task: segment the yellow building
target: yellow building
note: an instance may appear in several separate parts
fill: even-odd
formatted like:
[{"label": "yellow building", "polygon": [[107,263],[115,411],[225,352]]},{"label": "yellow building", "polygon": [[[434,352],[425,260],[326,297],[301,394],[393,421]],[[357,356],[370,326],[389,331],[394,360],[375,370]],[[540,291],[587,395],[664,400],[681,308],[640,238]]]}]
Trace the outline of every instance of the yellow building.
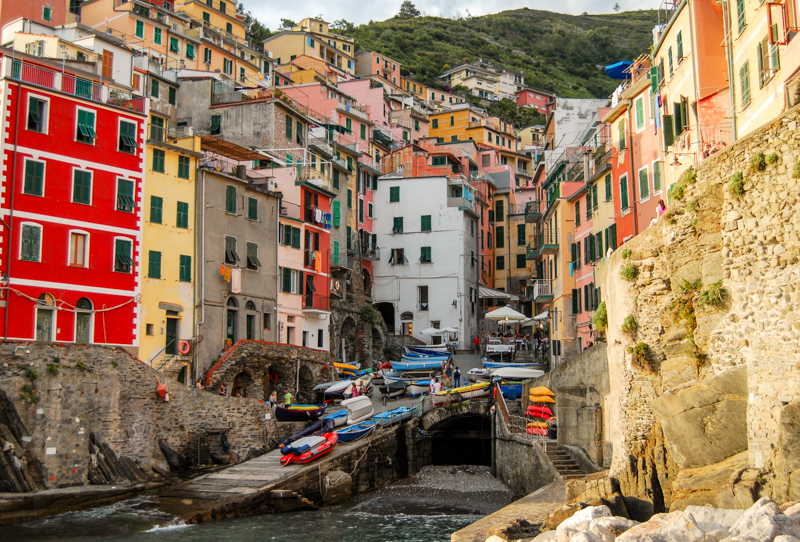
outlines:
[{"label": "yellow building", "polygon": [[534,262],[526,260],[526,247],[530,239],[528,234],[531,229],[526,227],[525,203],[517,204],[515,191],[510,188],[499,188],[495,194],[495,222],[494,226],[496,239],[495,246],[495,273],[494,288],[524,298],[526,289],[530,280],[535,274]]},{"label": "yellow building", "polygon": [[196,266],[195,255],[195,174],[200,153],[200,137],[179,133],[150,124],[146,154],[147,159],[144,195],[144,221],[143,225],[140,321],[140,359],[160,369],[162,365],[172,363],[170,369],[177,373],[181,364],[189,371],[192,355],[180,356],[178,341],[192,338],[194,326],[195,284],[194,270]]},{"label": "yellow building", "polygon": [[298,26],[281,32],[264,40],[264,47],[271,52],[277,64],[286,64],[303,55],[322,60],[351,76],[355,75],[355,66],[356,62],[353,39],[335,34],[329,32],[328,23],[319,19],[307,18],[302,20]]},{"label": "yellow building", "polygon": [[524,75],[520,72],[508,69],[485,62],[480,61],[472,63],[461,65],[446,71],[439,77],[453,87],[460,86],[468,87],[471,94],[490,101],[497,101],[505,99],[516,101],[516,92],[524,88]]}]

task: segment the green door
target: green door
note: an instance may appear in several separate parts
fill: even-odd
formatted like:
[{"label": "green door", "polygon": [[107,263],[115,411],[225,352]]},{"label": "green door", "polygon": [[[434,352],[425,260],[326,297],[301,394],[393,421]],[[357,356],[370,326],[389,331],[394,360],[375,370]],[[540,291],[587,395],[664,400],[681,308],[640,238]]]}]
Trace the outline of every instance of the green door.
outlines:
[{"label": "green door", "polygon": [[236,327],[236,314],[237,314],[235,310],[227,309],[226,338],[231,340],[233,345],[236,341],[235,331]]},{"label": "green door", "polygon": [[173,318],[167,318],[166,327],[166,354],[170,355],[174,355],[177,353],[176,336],[177,324],[178,320]]},{"label": "green door", "polygon": [[246,315],[246,338],[249,340],[255,340],[254,334],[255,323],[254,325],[255,315]]}]

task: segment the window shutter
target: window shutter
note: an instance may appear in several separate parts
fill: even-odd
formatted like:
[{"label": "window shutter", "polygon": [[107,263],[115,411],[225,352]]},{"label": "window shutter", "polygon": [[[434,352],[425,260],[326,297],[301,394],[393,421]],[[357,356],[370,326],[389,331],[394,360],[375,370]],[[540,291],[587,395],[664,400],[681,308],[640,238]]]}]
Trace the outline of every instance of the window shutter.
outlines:
[{"label": "window shutter", "polygon": [[677,54],[679,63],[680,63],[680,59],[684,56],[683,53],[683,47],[682,32],[679,32],[677,36]]},{"label": "window shutter", "polygon": [[339,242],[334,240],[333,245],[333,261],[334,265],[339,265]]},{"label": "window shutter", "polygon": [[590,261],[593,261],[592,262],[596,260],[596,256],[595,251],[596,253],[595,244],[595,239],[594,235],[590,234],[587,238],[589,242],[590,246]]},{"label": "window shutter", "polygon": [[161,197],[151,196],[150,222],[155,223],[162,224],[162,210],[163,200]]},{"label": "window shutter", "polygon": [[525,245],[526,237],[526,229],[524,224],[518,224],[517,229],[517,235],[518,237],[517,244],[521,246],[521,245]]},{"label": "window shutter", "polygon": [[665,148],[669,148],[674,142],[675,136],[673,122],[673,115],[663,115],[662,118],[663,135]]},{"label": "window shutter", "polygon": [[226,191],[226,210],[228,213],[235,214],[236,212],[236,191],[235,187],[231,186],[227,186]]},{"label": "window shutter", "polygon": [[576,260],[577,252],[576,243],[571,243],[571,260],[573,263],[577,263],[577,258]]},{"label": "window shutter", "polygon": [[299,249],[301,248],[301,229],[292,227],[291,230],[291,244],[292,248]]},{"label": "window shutter", "polygon": [[659,86],[658,67],[653,65],[650,69],[650,79],[651,93],[654,94],[657,92]]},{"label": "window shutter", "polygon": [[304,274],[302,271],[298,271],[298,290],[297,294],[303,295],[304,291]]},{"label": "window shutter", "polygon": [[590,306],[589,287],[588,285],[584,285],[583,290],[583,301],[584,309],[587,311],[591,310]]},{"label": "window shutter", "polygon": [[160,266],[161,262],[161,252],[151,251],[149,253],[149,270],[148,274],[149,278],[161,278]]},{"label": "window shutter", "polygon": [[258,220],[258,200],[255,198],[248,198],[248,218],[251,220]]},{"label": "window shutter", "polygon": [[340,202],[338,201],[334,201],[333,204],[333,226],[335,227],[339,227],[340,225],[340,218],[341,220],[340,211]]},{"label": "window shutter", "polygon": [[287,268],[282,268],[283,276],[283,293],[291,293],[291,269]]},{"label": "window shutter", "polygon": [[602,230],[596,234],[595,238],[596,252],[596,260],[602,259],[603,255],[603,235]]},{"label": "window shutter", "polygon": [[292,117],[287,114],[286,116],[285,129],[285,135],[287,139],[292,140],[292,121],[293,121]]}]

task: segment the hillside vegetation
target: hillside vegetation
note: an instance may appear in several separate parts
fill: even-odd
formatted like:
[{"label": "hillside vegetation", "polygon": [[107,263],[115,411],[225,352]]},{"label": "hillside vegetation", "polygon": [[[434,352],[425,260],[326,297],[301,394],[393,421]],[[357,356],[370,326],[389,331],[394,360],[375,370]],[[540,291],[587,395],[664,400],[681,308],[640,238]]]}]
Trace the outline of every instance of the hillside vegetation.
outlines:
[{"label": "hillside vegetation", "polygon": [[655,10],[646,10],[615,14],[574,16],[524,8],[483,16],[457,20],[435,17],[394,17],[385,21],[373,22],[358,26],[346,25],[333,31],[355,37],[358,49],[377,51],[401,62],[404,75],[410,75],[423,83],[441,86],[437,78],[449,66],[454,67],[462,63],[481,59],[524,72],[528,86],[570,97],[607,97],[619,83],[607,78],[599,66],[626,59],[630,60],[648,51],[652,43],[652,30],[658,17]]}]

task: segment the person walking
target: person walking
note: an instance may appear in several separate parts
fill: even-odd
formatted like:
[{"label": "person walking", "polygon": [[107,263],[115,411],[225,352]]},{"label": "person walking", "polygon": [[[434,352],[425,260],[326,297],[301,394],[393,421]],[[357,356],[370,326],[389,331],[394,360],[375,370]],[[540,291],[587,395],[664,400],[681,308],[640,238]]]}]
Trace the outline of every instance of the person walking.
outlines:
[{"label": "person walking", "polygon": [[274,391],[270,394],[269,399],[269,403],[270,409],[274,411],[277,406],[277,393],[278,392]]},{"label": "person walking", "polygon": [[456,366],[455,365],[454,374],[454,381],[455,387],[460,387],[461,381],[461,373],[458,367]]},{"label": "person walking", "polygon": [[476,335],[474,339],[474,350],[476,355],[480,355],[481,351],[480,350],[480,336]]},{"label": "person walking", "polygon": [[445,367],[444,376],[444,386],[448,388],[452,387],[453,366],[448,361]]},{"label": "person walking", "polygon": [[289,407],[292,403],[292,399],[293,397],[288,388],[286,390],[285,388],[284,403],[284,407]]}]

